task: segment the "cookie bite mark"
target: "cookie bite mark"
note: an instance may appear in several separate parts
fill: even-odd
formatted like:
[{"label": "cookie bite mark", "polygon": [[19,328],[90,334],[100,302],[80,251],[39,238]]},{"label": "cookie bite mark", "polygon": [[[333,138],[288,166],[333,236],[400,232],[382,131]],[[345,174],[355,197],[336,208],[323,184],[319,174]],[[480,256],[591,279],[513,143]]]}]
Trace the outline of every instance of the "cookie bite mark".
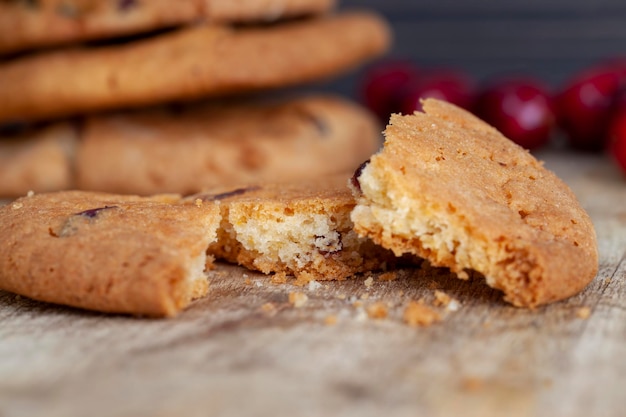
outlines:
[{"label": "cookie bite mark", "polygon": [[567,186],[527,152],[504,137],[499,132],[472,115],[445,102],[430,99],[424,101],[424,112],[408,116],[393,115],[385,133],[386,139],[384,147],[356,176],[352,189],[358,201],[352,215],[356,231],[398,254],[410,253],[428,259],[433,265],[447,267],[461,277],[474,270],[485,276],[487,284],[504,292],[506,300],[517,306],[532,307],[568,297],[578,292],[592,280],[598,269],[598,256],[595,232],[590,219]]},{"label": "cookie bite mark", "polygon": [[231,193],[229,197],[220,199],[222,221],[217,242],[210,247],[209,253],[217,257],[267,274],[274,273],[294,275],[299,281],[344,279],[357,273],[380,269],[396,260],[391,252],[376,246],[369,239],[357,237],[349,215],[355,203],[346,184],[349,174],[320,178],[314,181],[266,184],[256,190],[238,194]]}]

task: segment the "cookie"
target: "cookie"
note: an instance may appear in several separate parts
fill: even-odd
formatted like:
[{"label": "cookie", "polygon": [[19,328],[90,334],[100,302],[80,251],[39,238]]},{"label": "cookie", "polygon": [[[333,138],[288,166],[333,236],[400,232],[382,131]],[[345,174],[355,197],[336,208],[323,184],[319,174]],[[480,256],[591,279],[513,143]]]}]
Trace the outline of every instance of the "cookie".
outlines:
[{"label": "cookie", "polygon": [[373,244],[369,239],[357,237],[349,215],[356,203],[347,185],[349,173],[290,183],[269,183],[237,188],[224,188],[191,196],[190,201],[220,202],[222,220],[218,241],[210,246],[209,253],[219,259],[224,259],[267,274],[272,273],[295,276],[300,283],[312,280],[340,280],[358,273],[382,268],[397,260],[392,253]]},{"label": "cookie", "polygon": [[71,188],[74,184],[73,157],[77,139],[77,129],[69,123],[60,123],[32,131],[0,138],[0,197],[25,195],[28,191],[44,192]]},{"label": "cookie", "polygon": [[0,139],[0,197],[17,197],[31,191],[40,192],[76,188],[85,190],[147,195],[166,192],[190,194],[209,187],[264,181],[285,181],[312,178],[331,173],[352,170],[381,146],[380,126],[373,116],[360,106],[340,97],[329,95],[311,95],[306,97],[265,100],[233,100],[226,103],[196,104],[89,117],[77,123],[61,123]]},{"label": "cookie", "polygon": [[353,12],[319,18],[282,23],[269,26],[232,28],[218,25],[200,25],[121,45],[69,49],[15,59],[0,65],[0,123],[21,120],[45,119],[99,110],[139,106],[204,97],[215,97],[258,90],[296,85],[336,75],[384,52],[390,43],[390,29],[378,15],[364,12]]},{"label": "cookie", "polygon": [[206,249],[216,238],[216,232],[220,219],[217,205],[207,202],[203,204],[181,203],[177,195],[164,195],[147,198],[74,191],[26,196],[0,208],[0,288],[38,300],[99,311],[152,316],[172,316],[189,304],[192,299],[206,293],[208,284],[205,273]]},{"label": "cookie", "polygon": [[82,129],[82,142],[76,153],[76,186],[81,189],[146,195],[163,192],[194,193],[208,187],[225,186],[263,181],[286,181],[317,177],[321,175],[352,170],[378,149],[381,143],[380,127],[372,115],[356,104],[335,96],[311,96],[271,102],[238,101],[230,104],[210,104],[179,107],[175,110],[156,110],[87,118]]},{"label": "cookie", "polygon": [[485,276],[487,284],[504,292],[505,299],[516,306],[533,307],[568,297],[580,291],[594,278],[598,268],[598,256],[595,232],[591,220],[568,187],[529,153],[507,139],[496,130],[471,114],[445,102],[430,99],[423,102],[425,112],[407,116],[393,115],[385,133],[386,138],[384,148],[354,174],[353,187],[358,203],[351,216],[358,233],[399,254],[410,253],[426,258],[434,265],[448,267],[462,278],[467,276],[467,270],[475,270]]},{"label": "cookie", "polygon": [[5,54],[69,43],[133,35],[176,26],[202,20],[216,22],[242,22],[269,21],[281,18],[328,12],[334,5],[334,0],[249,0],[243,1],[221,0],[177,0],[174,5],[171,0],[43,0],[31,1],[6,0],[0,2],[0,54]]}]

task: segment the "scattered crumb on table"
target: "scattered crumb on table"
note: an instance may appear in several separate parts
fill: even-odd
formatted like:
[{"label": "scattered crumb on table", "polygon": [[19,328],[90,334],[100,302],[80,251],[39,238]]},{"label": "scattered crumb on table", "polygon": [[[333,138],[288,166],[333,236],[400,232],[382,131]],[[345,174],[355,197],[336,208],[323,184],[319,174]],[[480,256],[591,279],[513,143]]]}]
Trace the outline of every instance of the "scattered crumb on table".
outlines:
[{"label": "scattered crumb on table", "polygon": [[411,301],[406,307],[403,314],[403,318],[406,323],[411,326],[429,326],[434,323],[441,321],[441,317],[438,312],[427,306],[422,302]]},{"label": "scattered crumb on table", "polygon": [[379,281],[391,281],[396,280],[398,276],[397,272],[393,271],[389,271],[391,272],[386,272],[379,275],[378,278]]},{"label": "scattered crumb on table", "polygon": [[305,293],[297,292],[290,292],[288,297],[289,301],[294,307],[299,308],[305,305],[308,300],[308,298]]},{"label": "scattered crumb on table", "polygon": [[592,311],[591,310],[589,307],[581,307],[577,309],[576,314],[577,317],[584,320],[588,319],[590,316]]},{"label": "scattered crumb on table", "polygon": [[366,307],[366,311],[369,317],[373,319],[382,319],[387,318],[388,314],[388,310],[386,305],[382,302],[376,302]]}]

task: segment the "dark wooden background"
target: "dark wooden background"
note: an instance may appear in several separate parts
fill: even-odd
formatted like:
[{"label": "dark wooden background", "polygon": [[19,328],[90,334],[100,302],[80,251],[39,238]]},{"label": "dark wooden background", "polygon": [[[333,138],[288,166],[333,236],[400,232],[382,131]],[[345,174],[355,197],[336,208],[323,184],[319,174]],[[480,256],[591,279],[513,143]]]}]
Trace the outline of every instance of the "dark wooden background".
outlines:
[{"label": "dark wooden background", "polygon": [[[626,0],[479,0],[475,1],[449,0],[430,1],[420,0],[340,0],[340,8],[366,8],[379,11],[392,23],[395,35],[394,47],[389,56],[410,59],[425,67],[446,66],[465,70],[479,81],[504,73],[522,73],[540,78],[556,90],[574,73],[594,63],[619,55],[626,56]],[[332,82],[333,87],[354,95],[355,81],[363,70]]]}]

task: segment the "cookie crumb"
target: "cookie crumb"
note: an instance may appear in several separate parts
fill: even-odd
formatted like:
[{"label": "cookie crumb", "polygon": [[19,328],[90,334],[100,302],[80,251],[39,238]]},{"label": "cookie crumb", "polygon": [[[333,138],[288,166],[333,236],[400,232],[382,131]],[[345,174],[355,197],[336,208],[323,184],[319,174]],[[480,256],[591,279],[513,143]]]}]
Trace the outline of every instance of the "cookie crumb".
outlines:
[{"label": "cookie crumb", "polygon": [[304,271],[299,274],[296,278],[294,285],[299,286],[305,286],[309,284],[309,282],[313,281],[315,278],[312,274],[309,273]]},{"label": "cookie crumb", "polygon": [[460,305],[458,301],[444,292],[439,290],[434,290],[434,298],[433,305],[445,307],[449,311],[456,311],[459,309]]},{"label": "cookie crumb", "polygon": [[338,319],[336,315],[329,315],[324,318],[324,324],[328,325],[329,326],[335,325],[337,323]]},{"label": "cookie crumb", "polygon": [[403,314],[403,318],[406,323],[411,326],[422,326],[426,327],[432,325],[432,324],[441,320],[439,313],[427,306],[422,302],[411,301],[406,307]]},{"label": "cookie crumb", "polygon": [[261,281],[255,280],[254,283],[256,287],[263,287],[263,283]]},{"label": "cookie crumb", "polygon": [[29,190],[26,195],[28,197],[33,197],[35,194],[36,193],[32,190]]},{"label": "cookie crumb", "polygon": [[374,279],[370,276],[364,281],[364,285],[368,288],[372,287]]},{"label": "cookie crumb", "polygon": [[446,310],[453,312],[457,312],[460,307],[460,303],[455,299],[451,299],[450,303],[446,306]]},{"label": "cookie crumb", "polygon": [[481,390],[484,386],[484,380],[480,378],[476,377],[467,377],[463,379],[462,384],[464,390],[473,392]]},{"label": "cookie crumb", "polygon": [[449,295],[444,292],[439,290],[435,290],[434,292],[434,296],[435,298],[433,304],[436,306],[441,306],[446,307],[451,303],[452,299]]},{"label": "cookie crumb", "polygon": [[388,310],[385,304],[381,302],[377,302],[368,306],[366,309],[368,316],[373,319],[383,319],[387,318],[388,314]]},{"label": "cookie crumb", "polygon": [[369,299],[369,296],[371,296],[367,293],[365,293],[361,295],[360,298],[361,300],[365,300]]},{"label": "cookie crumb", "polygon": [[271,276],[271,282],[274,284],[285,284],[287,281],[287,276],[285,272],[278,272],[280,273],[275,273],[275,274]]},{"label": "cookie crumb", "polygon": [[469,274],[465,271],[460,271],[457,273],[457,277],[460,279],[464,280],[468,280],[469,278]]},{"label": "cookie crumb", "polygon": [[315,291],[321,288],[322,286],[322,284],[315,280],[311,280],[308,284],[308,290],[311,291]]},{"label": "cookie crumb", "polygon": [[19,202],[16,202],[12,204],[12,209],[17,210],[17,209],[21,209],[23,206],[23,204]]},{"label": "cookie crumb", "polygon": [[250,280],[251,279],[246,277],[244,280],[244,285],[250,286],[251,284],[252,286],[252,281]]},{"label": "cookie crumb", "polygon": [[195,199],[194,203],[197,207],[201,207],[203,203],[202,199],[198,198],[196,199]]},{"label": "cookie crumb", "polygon": [[265,313],[272,316],[276,314],[277,313],[277,309],[274,303],[270,302],[267,302],[261,306],[261,310]]},{"label": "cookie crumb", "polygon": [[576,314],[577,317],[583,320],[587,320],[590,316],[592,311],[591,310],[589,307],[581,307],[577,309]]},{"label": "cookie crumb", "polygon": [[357,310],[356,319],[357,321],[362,322],[366,321],[368,317],[367,313],[361,308],[358,308]]},{"label": "cookie crumb", "polygon": [[398,274],[396,272],[390,271],[392,272],[386,272],[379,275],[378,278],[379,281],[393,281],[397,279],[398,278]]},{"label": "cookie crumb", "polygon": [[340,294],[339,294],[335,297],[340,300],[345,300],[347,296],[345,296],[347,295],[342,293]]},{"label": "cookie crumb", "polygon": [[308,298],[305,293],[297,292],[290,292],[288,297],[289,301],[295,308],[299,308],[305,305],[308,300]]}]

